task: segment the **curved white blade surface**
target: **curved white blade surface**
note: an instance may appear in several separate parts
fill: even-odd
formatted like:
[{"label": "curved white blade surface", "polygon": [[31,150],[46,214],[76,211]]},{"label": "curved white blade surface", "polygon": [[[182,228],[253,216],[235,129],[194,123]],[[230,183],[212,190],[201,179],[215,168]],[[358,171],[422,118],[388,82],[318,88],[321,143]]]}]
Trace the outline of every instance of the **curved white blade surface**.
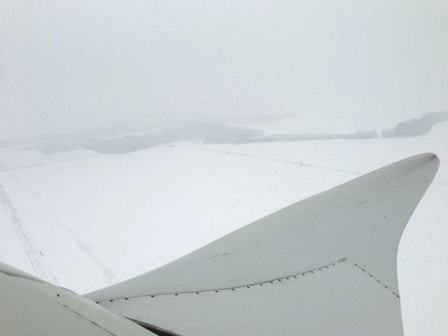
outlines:
[{"label": "curved white blade surface", "polygon": [[8,265],[0,263],[0,335],[35,336],[85,335],[96,336],[127,335],[141,336],[155,335],[132,322],[108,311],[91,301],[65,289],[46,283]]},{"label": "curved white blade surface", "polygon": [[[422,154],[401,161],[295,204],[257,221],[171,263],[138,277],[87,295],[112,311],[186,335],[246,335],[275,334],[294,335],[298,333],[311,334],[402,334],[396,266],[398,244],[405,226],[436,173],[440,161],[432,154]],[[275,280],[283,285],[273,288],[270,281]]]}]

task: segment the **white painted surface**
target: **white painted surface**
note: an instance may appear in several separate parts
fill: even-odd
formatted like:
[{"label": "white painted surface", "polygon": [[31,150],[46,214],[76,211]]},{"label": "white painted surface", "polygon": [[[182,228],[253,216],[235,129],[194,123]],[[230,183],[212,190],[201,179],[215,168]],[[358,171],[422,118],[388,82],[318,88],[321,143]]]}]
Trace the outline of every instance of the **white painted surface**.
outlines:
[{"label": "white painted surface", "polygon": [[162,327],[166,326],[182,335],[188,336],[201,335],[215,335],[220,336],[237,335],[402,335],[402,328],[399,316],[399,299],[375,280],[348,261],[345,261],[302,276],[292,277],[263,284],[231,290],[215,291],[175,295],[164,295],[152,297],[142,297],[103,303],[104,307],[116,312],[125,312],[130,316],[151,322]]},{"label": "white painted surface", "polygon": [[[218,325],[223,325],[223,335],[269,335],[281,324],[285,335],[292,335],[301,325],[304,334],[389,334],[393,335],[402,334],[401,315],[398,297],[397,264],[398,244],[405,226],[421,198],[430,184],[439,166],[439,160],[432,154],[422,154],[396,163],[283,209],[230,234],[176,261],[141,276],[93,293],[86,296],[125,316],[172,329],[181,334],[202,335],[214,334]],[[264,289],[258,292],[261,297],[255,300],[244,295],[244,288],[266,284],[271,280],[296,275],[320,273],[319,269],[347,256],[353,266],[334,277],[332,272],[322,273],[328,277],[323,281],[312,281],[290,288],[284,293],[273,296],[265,295]],[[273,316],[255,309],[259,306],[284,305],[285,311],[301,309],[301,318],[289,323],[291,318],[282,313]],[[190,297],[207,293],[207,298],[199,301],[192,299],[189,307],[186,303],[177,319],[169,317],[171,309],[177,309],[175,300],[165,300],[176,295]],[[237,291],[243,296],[237,296],[234,302],[229,299],[221,301],[221,296],[209,295],[223,290],[226,294]],[[249,320],[255,320],[258,327],[254,329],[252,324],[242,327],[238,321],[242,313]],[[354,267],[368,275],[360,278],[352,272]],[[239,304],[245,306],[245,310],[232,309]],[[368,291],[373,282],[377,286],[375,291]],[[215,313],[199,315],[208,309]],[[386,291],[388,295],[380,296],[378,291]],[[208,328],[202,320],[211,321]],[[366,304],[359,306],[360,297]],[[159,310],[158,314],[151,314],[152,310]],[[327,294],[315,301],[323,293]]]},{"label": "white painted surface", "polygon": [[90,301],[70,291],[24,277],[13,276],[0,272],[0,335],[11,336],[56,336],[65,335],[69,336],[82,335],[96,336],[125,335],[143,336],[152,334],[134,323],[112,313]]}]

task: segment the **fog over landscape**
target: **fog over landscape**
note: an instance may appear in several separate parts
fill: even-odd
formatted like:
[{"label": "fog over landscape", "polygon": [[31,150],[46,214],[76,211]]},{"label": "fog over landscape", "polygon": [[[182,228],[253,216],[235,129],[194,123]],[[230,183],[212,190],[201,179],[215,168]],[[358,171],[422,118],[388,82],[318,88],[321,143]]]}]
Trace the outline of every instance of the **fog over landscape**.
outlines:
[{"label": "fog over landscape", "polygon": [[49,281],[82,294],[122,281],[165,264],[220,237],[284,207],[406,157],[428,151],[438,155],[442,163],[434,181],[412,217],[399,245],[398,270],[405,335],[448,335],[448,244],[448,5],[447,1],[284,1],[209,2],[205,1],[105,1],[85,2],[44,0],[39,2],[7,0],[0,5],[0,260]]},{"label": "fog over landscape", "polygon": [[322,1],[288,1],[280,4],[270,1],[247,1],[243,3],[195,1],[186,2],[140,1],[98,1],[86,3],[48,0],[38,3],[27,1],[4,1],[1,6],[0,30],[2,35],[1,67],[2,71],[0,98],[1,113],[0,132],[2,139],[18,139],[55,133],[80,131],[90,126],[126,119],[143,120],[152,126],[170,123],[204,123],[237,122],[246,114],[297,114],[303,117],[356,117],[400,115],[407,119],[430,112],[447,111],[448,101],[447,64],[447,4],[443,1],[344,2]]}]

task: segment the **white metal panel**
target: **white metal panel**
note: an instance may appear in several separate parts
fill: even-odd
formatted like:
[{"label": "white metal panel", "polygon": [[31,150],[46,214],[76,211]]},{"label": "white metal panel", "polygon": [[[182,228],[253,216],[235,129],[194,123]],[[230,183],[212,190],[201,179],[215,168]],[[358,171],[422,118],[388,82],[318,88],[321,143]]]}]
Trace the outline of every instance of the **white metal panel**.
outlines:
[{"label": "white metal panel", "polygon": [[266,335],[402,335],[400,308],[400,300],[382,284],[348,260],[344,260],[305,274],[265,283],[233,289],[174,295],[160,295],[152,297],[142,297],[117,300],[102,303],[104,307],[115,312],[121,312],[134,319],[144,320],[163,328],[168,328],[184,336]]},{"label": "white metal panel", "polygon": [[41,282],[22,277],[13,276],[0,272],[0,335],[11,336],[34,336],[87,335],[92,336],[129,335],[140,336],[154,335],[134,323],[112,313],[106,310],[93,302],[65,289]]},{"label": "white metal panel", "polygon": [[[210,326],[221,323],[232,328],[232,335],[248,335],[248,329],[244,333],[239,331],[240,314],[250,316],[254,306],[246,305],[245,299],[241,299],[247,310],[241,311],[235,308],[239,301],[226,300],[218,302],[219,297],[207,294],[225,289],[240,288],[302,273],[306,274],[340,259],[347,258],[353,263],[353,267],[363,270],[369,277],[353,276],[351,267],[332,280],[309,282],[297,292],[295,288],[286,291],[279,302],[260,290],[256,305],[284,305],[290,309],[308,307],[301,310],[302,323],[309,321],[306,331],[321,330],[320,325],[344,325],[344,334],[369,334],[372,329],[381,334],[401,334],[401,316],[399,308],[396,263],[398,244],[405,226],[421,198],[430,184],[438,168],[439,161],[434,154],[422,154],[398,162],[335,188],[290,206],[230,234],[180,259],[141,276],[93,293],[86,296],[115,311],[132,318],[137,306],[145,313],[136,315],[146,323],[168,323],[160,327],[174,330],[181,334],[189,328],[192,320],[199,324],[204,323],[204,318],[215,319]],[[173,300],[160,306],[149,306],[160,310],[161,315],[145,308],[152,296],[159,298],[159,294],[190,295],[197,292],[207,298],[205,302],[184,306],[183,316],[167,318],[177,303]],[[274,314],[271,318],[258,319],[261,330],[268,330],[273,325],[284,323],[284,334],[296,335],[298,325],[293,321],[285,320]],[[376,291],[363,292],[373,281],[382,285],[389,296],[384,297]],[[213,307],[227,313],[207,314],[202,319],[196,311],[207,311],[200,306]],[[294,293],[307,293],[299,302],[294,299]],[[316,303],[312,298],[327,292],[331,295],[320,298]],[[365,305],[358,305],[358,297],[363,297]],[[347,283],[351,284],[351,291],[345,290]],[[350,314],[340,314],[344,308]],[[390,299],[396,300],[397,304],[390,304]],[[208,330],[208,334],[215,334],[215,330]]]}]

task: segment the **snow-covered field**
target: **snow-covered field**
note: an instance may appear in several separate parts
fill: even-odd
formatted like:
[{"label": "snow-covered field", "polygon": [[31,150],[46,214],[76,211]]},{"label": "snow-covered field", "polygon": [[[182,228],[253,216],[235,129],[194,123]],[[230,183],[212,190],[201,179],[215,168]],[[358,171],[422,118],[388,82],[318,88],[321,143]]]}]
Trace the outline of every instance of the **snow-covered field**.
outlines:
[{"label": "snow-covered field", "polygon": [[[103,154],[82,150],[46,155],[27,145],[0,149],[0,260],[61,286],[84,293],[121,281],[160,266],[234,230],[281,208],[385,165],[418,153],[434,152],[442,161],[436,178],[411,219],[401,241],[398,267],[405,335],[448,335],[448,224],[448,121],[435,126],[429,134],[420,137],[404,138],[257,143],[240,145],[205,145],[201,143],[179,143],[118,155]],[[287,119],[261,127],[269,133],[300,132],[297,126],[289,131]],[[364,122],[352,131],[392,127],[396,121],[374,124]]]}]

